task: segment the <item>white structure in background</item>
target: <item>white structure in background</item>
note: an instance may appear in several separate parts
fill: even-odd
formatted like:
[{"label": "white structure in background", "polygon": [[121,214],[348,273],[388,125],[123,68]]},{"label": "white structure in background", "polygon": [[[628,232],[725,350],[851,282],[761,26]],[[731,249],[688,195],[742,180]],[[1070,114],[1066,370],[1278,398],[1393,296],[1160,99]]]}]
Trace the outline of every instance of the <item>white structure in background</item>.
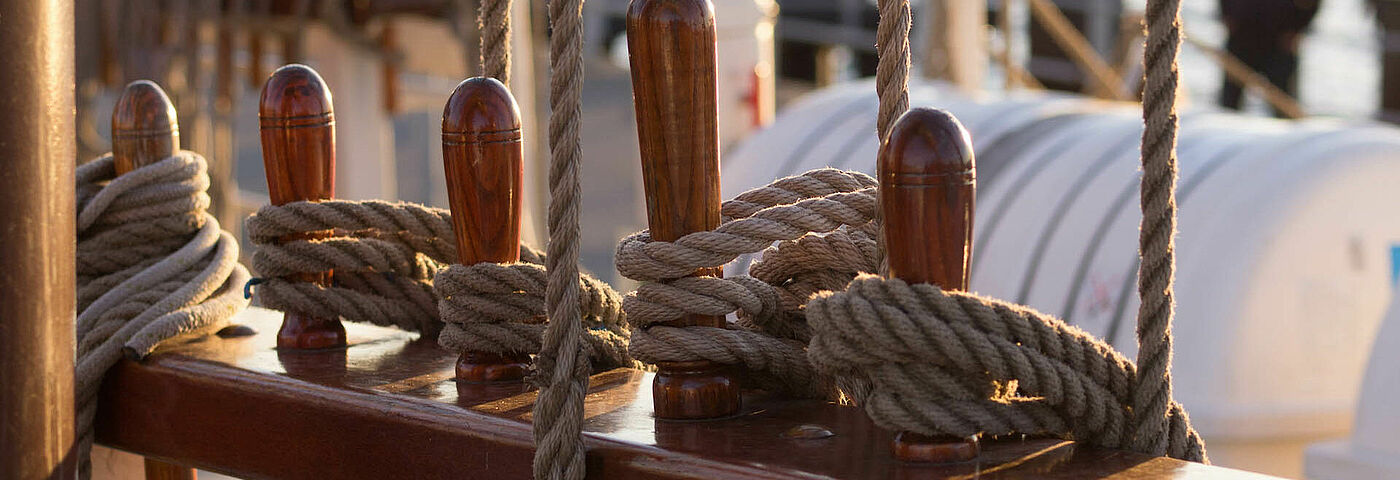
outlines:
[{"label": "white structure in background", "polygon": [[[1176,395],[1207,442],[1214,463],[1287,476],[1302,474],[1302,451],[1308,443],[1344,435],[1350,427],[1369,345],[1390,296],[1389,247],[1400,238],[1400,216],[1395,213],[1395,186],[1400,184],[1400,129],[1375,125],[1348,125],[1327,121],[1291,123],[1207,112],[1187,112],[1181,122],[1175,381]],[[973,290],[1054,314],[1108,341],[1131,358],[1135,356],[1136,276],[1138,263],[1140,111],[1135,105],[1099,102],[1066,96],[1025,95],[998,99],[969,97],[950,87],[916,82],[910,88],[910,105],[947,108],[968,127],[976,150],[978,188],[971,280]],[[819,91],[785,110],[770,127],[754,135],[725,157],[722,176],[724,199],[787,175],[826,166],[875,172],[877,99],[872,81],[860,81]]]},{"label": "white structure in background", "polygon": [[1307,449],[1305,472],[1307,478],[1319,480],[1361,480],[1365,479],[1400,478],[1400,407],[1396,400],[1400,397],[1400,295],[1396,295],[1373,346],[1365,379],[1362,385],[1358,409],[1351,436],[1345,439],[1314,444]]},{"label": "white structure in background", "polygon": [[378,56],[349,44],[326,28],[315,24],[305,30],[306,62],[320,73],[331,90],[336,130],[336,197],[353,200],[397,198],[397,189],[392,121],[384,112],[384,92],[382,64]]},{"label": "white structure in background", "polygon": [[[771,123],[776,110],[774,28],[777,19],[778,5],[774,0],[713,0],[716,21],[717,41],[718,124],[721,148],[725,151],[755,131]],[[611,39],[611,62],[625,70],[630,68],[625,34]]]}]

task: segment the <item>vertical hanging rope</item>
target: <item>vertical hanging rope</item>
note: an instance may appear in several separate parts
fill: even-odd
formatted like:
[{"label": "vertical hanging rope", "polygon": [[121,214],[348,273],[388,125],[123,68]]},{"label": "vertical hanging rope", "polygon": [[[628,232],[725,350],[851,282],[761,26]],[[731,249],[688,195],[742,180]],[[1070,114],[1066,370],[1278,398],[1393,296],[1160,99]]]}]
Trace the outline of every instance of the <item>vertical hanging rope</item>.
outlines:
[{"label": "vertical hanging rope", "polygon": [[879,16],[877,32],[877,55],[878,59],[876,85],[879,102],[878,125],[878,134],[882,140],[892,125],[908,108],[908,72],[911,60],[909,41],[909,34],[911,26],[911,10],[908,0],[880,0],[878,8]]},{"label": "vertical hanging rope", "polygon": [[[895,121],[909,108],[908,93],[908,73],[911,62],[909,35],[911,24],[911,8],[908,0],[880,0],[878,5],[877,48],[877,69],[876,88],[879,106],[877,128],[879,140],[883,141]],[[884,234],[876,234],[878,271],[882,275],[888,274],[888,265],[885,255]],[[875,222],[883,226],[882,209],[876,208]]]},{"label": "vertical hanging rope", "polygon": [[546,265],[548,276],[546,299],[549,322],[544,334],[541,352],[536,358],[534,380],[541,390],[533,410],[534,439],[536,447],[533,469],[536,479],[580,479],[584,477],[584,447],[581,431],[583,404],[590,366],[582,347],[582,330],[579,306],[578,238],[581,194],[579,165],[582,157],[579,127],[581,88],[584,75],[582,59],[583,33],[581,29],[583,0],[551,0],[548,5],[551,25],[550,56],[551,61],[549,139],[551,158],[549,174],[550,198],[547,223],[549,236]]},{"label": "vertical hanging rope", "polygon": [[511,0],[481,0],[478,22],[481,46],[481,62],[484,75],[496,79],[509,87],[511,60]]},{"label": "vertical hanging rope", "polygon": [[1167,448],[1168,410],[1171,400],[1171,376],[1174,262],[1174,240],[1176,225],[1177,127],[1176,96],[1179,76],[1177,57],[1181,38],[1178,0],[1149,0],[1146,7],[1147,41],[1144,54],[1145,86],[1143,98],[1143,114],[1145,125],[1142,143],[1141,207],[1143,212],[1140,234],[1141,265],[1138,277],[1139,294],[1141,298],[1137,328],[1138,344],[1137,373],[1133,399],[1134,423],[1134,450],[1162,456]]}]

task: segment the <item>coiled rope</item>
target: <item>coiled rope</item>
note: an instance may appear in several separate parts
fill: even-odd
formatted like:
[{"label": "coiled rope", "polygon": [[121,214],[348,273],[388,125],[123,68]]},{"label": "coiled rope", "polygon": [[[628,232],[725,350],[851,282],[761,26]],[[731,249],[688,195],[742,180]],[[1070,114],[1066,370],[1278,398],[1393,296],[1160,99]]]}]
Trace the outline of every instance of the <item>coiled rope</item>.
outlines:
[{"label": "coiled rope", "polygon": [[80,471],[82,478],[91,477],[90,459],[97,394],[104,373],[122,357],[142,359],[167,339],[211,333],[224,325],[230,317],[248,305],[240,289],[249,280],[249,273],[238,261],[238,242],[206,211],[209,206],[207,164],[199,154],[182,151],[171,157],[118,176],[110,154],[80,166],[76,169],[77,233],[77,359],[76,376]]},{"label": "coiled rope", "polygon": [[[1149,454],[1205,462],[1204,444],[1170,394],[1172,240],[1175,230],[1176,49],[1180,39],[1177,1],[1152,1],[1148,6],[1147,93],[1144,101],[1142,270],[1140,280],[1139,369],[1105,343],[1050,316],[1001,301],[870,275],[882,265],[882,251],[868,233],[879,229],[873,189],[842,188],[832,183],[805,192],[791,187],[852,174],[824,169],[780,180],[725,203],[724,221],[716,230],[693,233],[672,242],[653,242],[645,230],[620,241],[616,263],[621,274],[644,283],[623,301],[633,330],[632,354],[645,362],[703,360],[742,365],[767,380],[796,376],[818,389],[801,393],[820,396],[828,385],[839,385],[843,397],[864,407],[876,422],[888,428],[930,434],[1044,434]],[[907,0],[881,0],[877,89],[881,105],[879,121],[881,138],[907,106]],[[686,277],[699,268],[716,267],[760,249],[765,253],[751,271],[769,281],[743,276],[726,279]],[[739,310],[741,322],[729,328],[671,327],[657,324],[690,313],[722,315]],[[820,290],[801,310],[779,300],[784,289],[793,296]],[[811,337],[804,352],[808,362],[793,359],[803,351],[802,337]],[[848,285],[831,285],[852,277]]]},{"label": "coiled rope", "polygon": [[[254,268],[265,277],[258,280],[258,298],[266,307],[393,326],[439,336],[440,345],[456,351],[537,352],[531,381],[541,389],[534,407],[535,478],[583,478],[582,405],[592,367],[639,366],[628,357],[628,332],[618,295],[604,283],[579,272],[578,261],[581,144],[579,130],[582,79],[582,0],[559,0],[548,3],[551,26],[550,153],[548,225],[548,256],[523,247],[523,263],[458,265],[448,211],[404,203],[338,201],[300,202],[264,207],[246,221],[249,235],[258,247],[253,259]],[[484,0],[480,14],[483,72],[507,84],[510,66],[510,0]],[[316,273],[334,270],[334,286],[294,281],[297,273]],[[331,238],[279,242],[279,238],[332,230]],[[540,324],[542,313],[550,320]]]},{"label": "coiled rope", "polygon": [[[402,202],[328,200],[264,206],[246,220],[245,230],[256,248],[252,256],[257,298],[263,307],[393,327],[422,333],[452,351],[540,352],[543,327],[536,319],[545,314],[545,255],[522,245],[522,262],[507,264],[483,263],[469,266],[455,265],[458,259],[449,210]],[[583,274],[579,287],[587,330],[585,350],[600,367],[611,368],[635,365],[627,355],[627,333],[619,296],[607,284],[591,276]],[[334,285],[326,286],[297,280],[299,274],[334,271]],[[331,231],[329,238],[280,241],[284,238]]]},{"label": "coiled rope", "polygon": [[[826,169],[780,180],[723,204],[724,222],[713,231],[692,233],[672,242],[656,242],[644,231],[621,240],[616,254],[619,273],[644,283],[622,301],[631,329],[630,353],[643,362],[707,360],[746,366],[763,387],[809,397],[844,398],[861,405],[883,426],[926,433],[1047,434],[1157,455],[1205,461],[1204,448],[1181,407],[1170,399],[1170,340],[1175,161],[1175,53],[1179,40],[1176,0],[1149,1],[1148,90],[1144,107],[1144,217],[1139,331],[1141,371],[1107,345],[1054,318],[995,300],[867,275],[880,266],[876,192],[869,176]],[[278,208],[305,209],[292,215],[299,218],[324,205],[323,223],[257,234],[265,241],[297,231],[373,232],[353,242],[331,240],[291,242],[285,251],[320,261],[272,271],[348,271],[346,286],[287,285],[270,279],[263,287],[264,302],[297,301],[276,292],[289,288],[332,312],[361,311],[355,318],[414,327],[390,310],[430,310],[423,299],[438,295],[443,318],[455,317],[445,346],[539,352],[532,381],[542,389],[534,408],[535,478],[583,478],[582,406],[591,363],[620,351],[626,332],[611,330],[623,319],[606,287],[578,273],[579,119],[582,66],[581,0],[550,1],[551,40],[549,253],[544,274],[544,310],[551,320],[542,329],[533,322],[541,273],[529,264],[439,267],[453,262],[448,254],[419,259],[416,252],[452,249],[444,211],[428,215],[362,201],[363,207],[390,218],[377,226],[345,212],[353,202],[304,203],[265,208],[258,216],[274,219]],[[907,107],[909,5],[906,0],[881,0],[879,91],[881,136]],[[696,270],[720,266],[743,254],[764,253],[750,275],[723,279],[688,276]],[[738,311],[739,323],[728,328],[672,327],[660,324],[689,313],[722,315]],[[509,45],[494,34],[484,37],[483,61],[492,75],[505,75],[499,52]],[[588,330],[615,336],[585,343],[584,315],[605,328]],[[332,299],[341,289],[403,300]],[[414,222],[436,222],[427,236],[413,235]],[[382,255],[372,264],[368,252],[333,256],[369,246]]]},{"label": "coiled rope", "polygon": [[[803,350],[811,335],[800,313],[809,295],[817,291],[842,288],[858,271],[868,271],[869,265],[849,263],[865,258],[850,255],[858,251],[874,252],[871,221],[875,214],[874,179],[858,172],[823,169],[780,180],[745,193],[721,205],[722,223],[716,230],[691,233],[671,242],[653,241],[645,230],[622,239],[616,250],[616,267],[622,276],[642,282],[638,290],[625,296],[623,303],[632,332],[631,355],[645,363],[707,360],[724,364],[742,364],[761,386],[797,396],[834,399],[837,395],[830,382],[817,380]],[[763,252],[763,260],[753,267],[753,275],[722,278],[689,276],[697,270],[722,266],[741,255]],[[676,327],[663,324],[690,314],[723,316],[738,311],[740,323],[732,328]],[[834,232],[824,237],[812,234]]]},{"label": "coiled rope", "polygon": [[[1026,307],[963,292],[946,292],[931,284],[914,284],[867,274],[855,278],[843,291],[825,292],[810,300],[806,315],[815,333],[807,353],[818,370],[869,388],[848,392],[880,426],[932,435],[1052,435],[1098,445],[1160,455],[1137,447],[1139,434],[1132,428],[1133,404],[1138,374],[1134,365],[1104,342],[1060,320]],[[1184,460],[1204,461],[1204,447],[1179,404],[1168,400],[1167,423],[1156,442],[1164,446],[1163,454]]]}]

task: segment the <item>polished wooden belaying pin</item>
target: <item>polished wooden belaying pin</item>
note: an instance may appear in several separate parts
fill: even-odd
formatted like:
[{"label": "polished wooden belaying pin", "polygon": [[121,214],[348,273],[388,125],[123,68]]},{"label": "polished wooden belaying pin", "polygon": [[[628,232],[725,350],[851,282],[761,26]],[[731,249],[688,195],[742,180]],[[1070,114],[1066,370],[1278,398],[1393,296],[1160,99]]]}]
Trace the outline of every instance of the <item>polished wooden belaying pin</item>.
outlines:
[{"label": "polished wooden belaying pin", "polygon": [[[523,192],[523,151],[520,114],[517,104],[505,85],[492,78],[476,77],[462,81],[448,99],[442,116],[442,148],[446,179],[460,265],[470,265],[482,262],[509,263],[518,261]],[[456,364],[456,379],[470,382],[521,381],[528,371],[530,359],[527,351],[502,354],[486,352],[463,352]]]},{"label": "polished wooden belaying pin", "polygon": [[[916,107],[900,117],[880,146],[877,166],[884,226],[883,232],[890,276],[912,283],[931,283],[947,290],[966,290],[968,286],[974,212],[975,162],[969,135],[955,117],[943,110]],[[980,453],[978,438],[937,438],[906,431],[898,433],[893,442],[893,456],[905,462],[953,462],[973,459]]]},{"label": "polished wooden belaying pin", "polygon": [[[126,174],[143,166],[158,162],[175,155],[179,148],[179,131],[176,109],[166,93],[155,83],[148,80],[137,80],[127,85],[117,102],[112,114],[111,133],[113,162],[117,176]],[[146,479],[194,480],[197,472],[192,468],[168,463],[146,457],[144,464]]]},{"label": "polished wooden belaying pin", "polygon": [[[627,32],[650,237],[658,241],[673,241],[688,233],[714,229],[720,224],[719,141],[717,124],[716,35],[713,7],[708,0],[632,0],[627,17]],[[723,417],[737,413],[740,407],[740,388],[728,366],[707,362],[659,363],[653,386],[655,415],[664,419],[699,419]],[[725,327],[724,317],[691,315],[670,325]],[[696,274],[718,276],[721,271],[714,269]]]},{"label": "polished wooden belaying pin", "polygon": [[176,111],[172,102],[163,90],[156,83],[146,80],[137,80],[127,85],[113,110],[111,123],[112,153],[117,175],[122,175],[145,165],[157,162],[174,155],[179,149],[179,131]]},{"label": "polished wooden belaying pin", "polygon": [[[320,75],[306,65],[292,64],[277,69],[268,79],[261,93],[259,112],[262,152],[271,203],[278,205],[298,201],[330,200],[334,195],[335,161],[335,132],[331,93]],[[344,346],[346,341],[345,329],[338,318],[320,318],[301,312],[285,312],[284,321],[278,333],[277,346],[286,349],[318,349]],[[297,276],[297,280],[330,285],[332,272]],[[309,235],[290,236],[283,241],[329,236],[328,232]]]}]

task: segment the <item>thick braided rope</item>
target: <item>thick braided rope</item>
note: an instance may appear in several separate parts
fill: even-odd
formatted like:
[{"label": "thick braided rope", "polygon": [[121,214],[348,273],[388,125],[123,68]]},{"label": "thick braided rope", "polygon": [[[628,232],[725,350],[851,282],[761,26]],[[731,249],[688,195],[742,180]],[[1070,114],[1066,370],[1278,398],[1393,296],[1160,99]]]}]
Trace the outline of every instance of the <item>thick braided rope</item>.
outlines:
[{"label": "thick braided rope", "polygon": [[[875,207],[872,178],[856,172],[823,169],[784,178],[725,202],[720,209],[724,220],[715,230],[691,233],[673,242],[654,242],[645,230],[620,241],[616,256],[618,272],[643,284],[622,302],[632,331],[631,354],[646,363],[706,360],[724,364],[739,364],[754,375],[757,385],[796,396],[830,398],[836,395],[829,382],[816,377],[803,350],[811,334],[800,312],[812,292],[844,286],[859,271],[869,271],[875,246],[869,234]],[[753,266],[754,276],[720,278],[688,276],[697,269],[718,267],[741,255],[763,252],[763,259]],[[690,314],[721,316],[738,311],[739,323],[726,328],[668,326],[663,324]]]},{"label": "thick braided rope", "polygon": [[879,103],[877,126],[879,138],[883,139],[895,122],[908,108],[908,72],[911,61],[909,34],[911,26],[911,8],[908,0],[879,0],[878,8],[879,18],[877,29],[877,57],[876,86]]},{"label": "thick braided rope", "polygon": [[499,80],[502,84],[509,85],[511,62],[511,0],[481,0],[478,21],[478,29],[480,33],[481,53],[481,62],[484,75]]},{"label": "thick braided rope", "polygon": [[[909,284],[863,273],[843,291],[821,293],[807,305],[807,317],[815,333],[807,352],[815,368],[829,375],[856,378],[869,383],[869,390],[849,392],[877,423],[891,429],[910,430],[929,435],[972,435],[1045,434],[1105,446],[1151,453],[1135,447],[1131,421],[1137,372],[1133,364],[1105,343],[1057,319],[1028,308],[962,292],[946,292],[931,284]],[[1167,427],[1161,432],[1165,454],[1184,460],[1204,461],[1204,447],[1179,404],[1168,400]]]},{"label": "thick braided rope", "polygon": [[536,450],[533,462],[534,477],[538,479],[583,479],[585,474],[585,449],[582,435],[583,403],[587,388],[590,365],[584,347],[579,297],[579,217],[581,194],[579,169],[582,155],[580,137],[581,91],[584,78],[582,15],[583,0],[552,0],[547,4],[552,31],[550,38],[550,94],[549,143],[551,158],[549,173],[550,198],[547,215],[548,241],[546,304],[551,321],[545,330],[540,353],[536,358],[533,379],[540,390],[533,409],[533,431]]},{"label": "thick braided rope", "polygon": [[1141,205],[1143,216],[1140,231],[1140,268],[1137,285],[1141,299],[1137,325],[1139,382],[1134,390],[1135,434],[1134,449],[1158,456],[1166,449],[1163,432],[1169,427],[1168,411],[1171,395],[1172,324],[1173,320],[1174,242],[1176,229],[1177,127],[1176,97],[1179,77],[1177,58],[1181,38],[1179,0],[1148,0],[1146,9],[1147,41],[1144,53],[1145,83],[1143,98],[1144,129],[1141,152],[1142,156]]},{"label": "thick braided rope", "polygon": [[78,316],[76,322],[77,355],[76,378],[77,421],[80,438],[81,476],[91,476],[90,454],[97,393],[104,373],[123,356],[142,359],[162,342],[177,337],[205,334],[220,328],[233,315],[248,305],[239,288],[250,278],[246,269],[238,263],[238,241],[221,229],[216,219],[205,211],[209,206],[207,164],[198,154],[180,151],[177,155],[118,176],[110,155],[79,166],[76,172]]}]

